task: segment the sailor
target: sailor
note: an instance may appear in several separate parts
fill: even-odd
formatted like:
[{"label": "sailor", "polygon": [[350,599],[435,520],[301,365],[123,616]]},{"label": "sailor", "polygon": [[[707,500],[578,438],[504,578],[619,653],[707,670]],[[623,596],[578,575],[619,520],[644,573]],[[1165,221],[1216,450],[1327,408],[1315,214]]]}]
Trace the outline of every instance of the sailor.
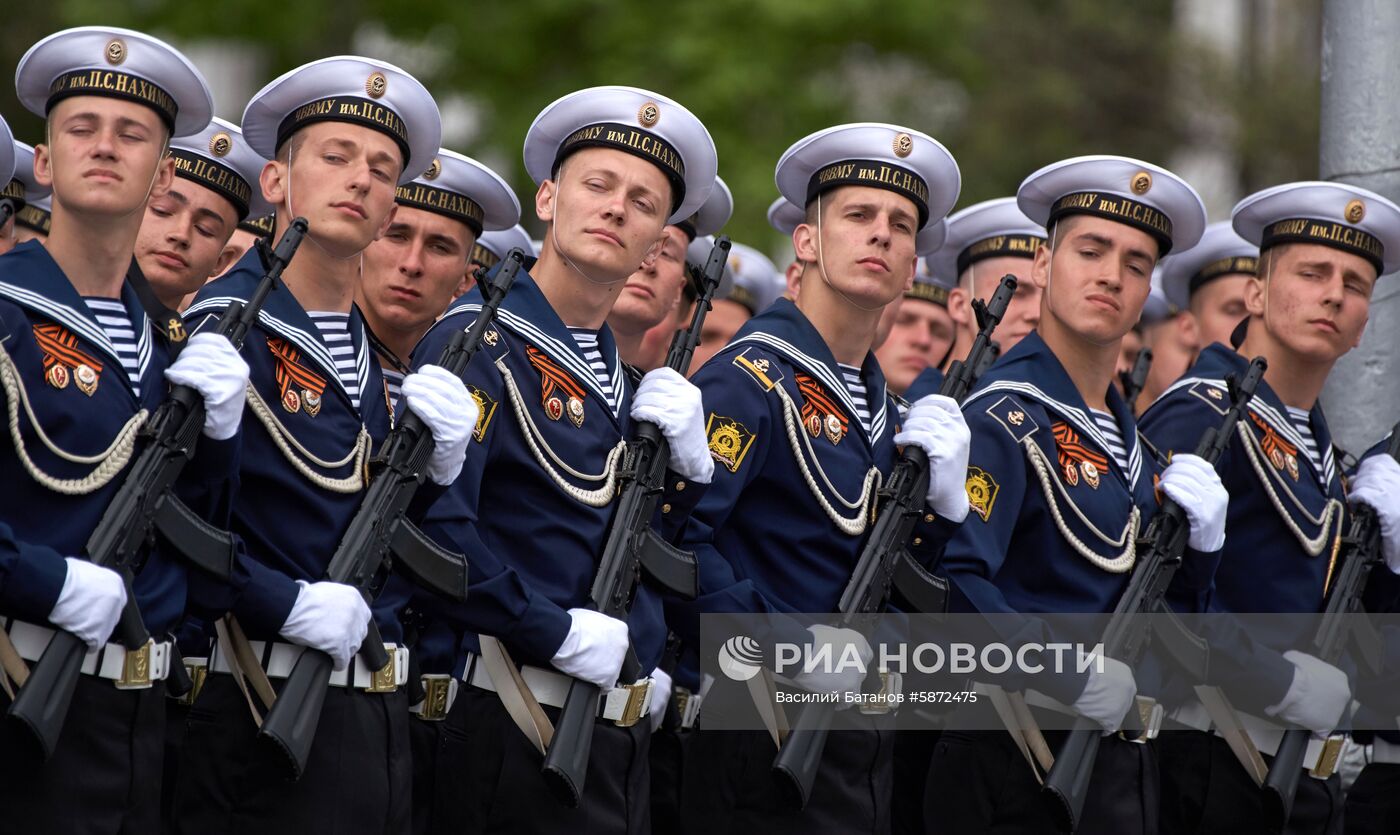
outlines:
[{"label": "sailor", "polygon": [[994,334],[1000,353],[1006,353],[1034,329],[1039,321],[1041,289],[1030,279],[1030,269],[1036,250],[1045,238],[1045,230],[1025,216],[1012,196],[974,204],[950,216],[946,241],[927,261],[932,274],[953,277],[955,284],[948,292],[948,310],[955,326],[955,338],[946,358],[935,368],[922,373],[906,391],[906,399],[914,399],[937,391],[942,384],[943,374],[952,360],[965,358],[979,329],[971,305],[973,299],[989,300],[1005,274],[1015,275],[1018,280],[1015,294]]},{"label": "sailor", "polygon": [[[1190,527],[1188,563],[1218,551],[1223,537],[1224,492],[1212,468],[1196,456],[1179,453],[1163,471],[1138,440],[1134,417],[1112,384],[1120,342],[1139,318],[1157,259],[1171,249],[1193,245],[1205,224],[1204,208],[1194,189],[1168,170],[1124,156],[1090,156],[1059,161],[1030,175],[1018,190],[1017,204],[1026,217],[1050,233],[1037,247],[1028,278],[1041,290],[1038,326],[984,374],[963,407],[974,440],[965,484],[974,513],[946,546],[941,568],[954,586],[954,610],[1022,616],[994,621],[998,636],[1012,647],[1033,640],[1097,641],[1098,634],[1077,634],[1071,624],[1049,625],[1042,613],[1111,613],[1134,567],[1136,539],[1158,508],[1154,486],[1186,506]],[[1052,827],[1039,791],[1044,751],[1055,752],[1065,733],[1039,729],[1026,727],[989,694],[973,710],[974,721],[987,717],[989,702],[1006,730],[944,729],[931,760],[924,806],[927,832],[1046,831]],[[1154,748],[1107,734],[1100,744],[1079,832],[1154,832],[1157,814]],[[1088,717],[1112,734],[1118,730],[1138,691],[1135,671],[1115,658],[1094,669],[1016,676],[1010,682],[1035,716],[1041,711]]]},{"label": "sailor", "polygon": [[238,127],[216,117],[202,132],[172,141],[170,153],[175,162],[176,179],[168,191],[149,203],[136,246],[137,262],[159,301],[168,308],[180,309],[184,299],[199,290],[208,280],[228,270],[243,253],[230,242],[239,224],[248,218],[267,215],[272,209],[263,198],[257,179],[267,161],[249,148]]},{"label": "sailor", "polygon": [[1240,236],[1228,220],[1208,225],[1200,242],[1189,250],[1174,254],[1163,261],[1161,286],[1168,302],[1178,310],[1189,312],[1198,332],[1197,338],[1202,348],[1215,343],[1230,346],[1230,334],[1248,314],[1245,303],[1245,289],[1250,278],[1257,275],[1259,248]]},{"label": "sailor", "polygon": [[[670,677],[657,669],[666,637],[659,596],[645,585],[636,592],[627,623],[589,607],[590,589],[616,508],[616,466],[636,420],[656,422],[670,443],[670,483],[685,483],[690,494],[702,493],[714,467],[705,446],[699,392],[676,372],[661,367],[636,380],[623,364],[606,318],[630,277],[659,257],[669,226],[694,216],[714,189],[717,158],[709,132],[685,107],[656,92],[612,85],[578,91],[551,103],[537,116],[523,143],[526,169],[539,185],[533,211],[546,228],[539,258],[527,258],[467,374],[468,387],[481,407],[466,467],[450,491],[433,505],[423,531],[445,545],[470,555],[472,593],[452,617],[465,634],[457,671],[461,680],[442,735],[456,744],[439,749],[439,826],[451,831],[642,833],[650,831],[647,783],[649,737],[670,693]],[[586,786],[577,809],[558,800],[541,775],[541,755],[574,678],[602,688],[605,708],[594,725]],[[477,288],[459,300],[418,346],[414,362],[430,361],[475,315],[483,300]],[[617,681],[629,642],[645,674],[641,680]]]},{"label": "sailor", "polygon": [[[782,295],[785,287],[784,276],[767,256],[754,247],[733,241],[726,270],[730,280],[722,282],[704,322],[692,365],[692,374],[728,343],[749,318],[763,312]],[[709,253],[696,251],[691,258],[692,266],[703,267],[703,260]]]},{"label": "sailor", "polygon": [[[0,470],[7,492],[0,513],[0,643],[6,660],[2,704],[8,707],[27,665],[39,659],[57,628],[80,638],[89,647],[56,750],[42,764],[28,754],[27,734],[14,719],[0,727],[0,799],[6,832],[67,832],[89,830],[97,820],[112,831],[159,832],[165,681],[172,665],[170,633],[187,611],[218,600],[201,593],[201,578],[163,544],[142,551],[129,588],[152,642],[132,649],[108,640],[129,592],[119,574],[83,560],[85,545],[146,443],[140,428],[168,394],[167,381],[192,386],[203,397],[207,416],[192,459],[176,486],[178,498],[213,524],[222,524],[237,458],[239,422],[248,370],[226,339],[211,333],[192,338],[148,314],[128,273],[145,205],[172,186],[174,165],[164,156],[169,139],[196,133],[209,123],[212,103],[205,79],[183,55],[159,39],[121,28],[86,27],[56,33],[35,44],[20,61],[15,80],[20,103],[48,121],[46,137],[29,162],[36,185],[53,190],[52,233],[45,246],[29,240],[0,258],[0,371],[4,398],[19,419],[0,443]],[[178,361],[170,361],[176,344],[184,346]],[[9,135],[0,144],[8,161]]]},{"label": "sailor", "polygon": [[[942,238],[942,218],[956,201],[961,179],[954,158],[930,136],[897,125],[865,123],[831,127],[800,140],[787,150],[775,169],[779,190],[789,202],[806,207],[792,240],[802,268],[795,302],[780,300],[752,320],[694,376],[705,395],[707,431],[717,477],[686,524],[681,544],[697,553],[702,591],[688,618],[671,624],[690,647],[698,646],[698,614],[708,612],[832,612],[866,540],[877,486],[895,463],[897,443],[925,450],[932,466],[926,515],[915,532],[918,539],[945,537],[969,512],[963,485],[968,437],[955,403],[937,395],[916,403],[903,423],[872,350],[883,312],[912,286],[921,239]],[[875,727],[837,732],[826,746],[813,791],[803,813],[792,812],[771,773],[776,731],[706,731],[702,707],[701,728],[687,746],[681,813],[686,831],[848,832],[887,831],[891,788],[890,733]],[[859,689],[859,677],[816,670],[792,680],[795,687],[844,694]],[[870,661],[863,635],[818,624],[797,630],[793,640],[857,646]]]},{"label": "sailor", "polygon": [[905,293],[888,335],[875,352],[892,392],[899,396],[906,395],[914,380],[928,368],[942,368],[956,338],[956,325],[948,308],[950,293],[956,282],[956,276],[933,274],[931,258],[920,258],[911,289]]},{"label": "sailor", "polygon": [[[1143,416],[1143,435],[1166,455],[1193,447],[1197,436],[1223,413],[1226,375],[1243,371],[1248,357],[1264,356],[1269,368],[1218,468],[1230,494],[1227,546],[1210,579],[1212,612],[1317,613],[1336,570],[1342,535],[1348,524],[1346,497],[1330,430],[1318,397],[1330,370],[1362,337],[1378,276],[1400,267],[1400,207],[1370,191],[1342,183],[1300,182],[1272,187],[1243,199],[1232,211],[1233,230],[1259,250],[1258,274],[1241,279],[1246,315],[1235,327],[1230,347],[1214,342]],[[1342,809],[1340,780],[1332,771],[1341,737],[1330,738],[1352,696],[1344,671],[1296,648],[1306,646],[1308,618],[1275,620],[1273,628],[1211,636],[1211,685],[1224,688],[1261,755],[1274,755],[1284,726],[1303,727],[1313,732],[1287,831],[1299,833],[1337,832]],[[1223,737],[1210,734],[1211,723],[1227,729],[1231,722],[1192,699],[1169,716],[1187,730],[1162,737],[1164,832],[1212,830],[1262,831],[1262,795]],[[1387,507],[1394,497],[1369,488],[1376,473],[1368,469],[1353,482],[1359,500]],[[1200,775],[1210,773],[1209,797],[1230,797],[1230,803],[1209,802]]]},{"label": "sailor", "polygon": [[8,251],[27,238],[21,234],[28,226],[46,222],[40,213],[47,210],[36,209],[26,215],[26,211],[38,201],[48,199],[52,188],[39,184],[34,175],[34,150],[32,146],[13,139],[13,157],[14,171],[13,176],[0,192],[0,199],[9,201],[13,214],[8,222],[0,223],[0,255]]},{"label": "sailor", "polygon": [[[366,487],[367,459],[390,430],[391,416],[386,387],[353,299],[363,250],[390,227],[395,217],[395,189],[427,171],[440,148],[440,118],[434,99],[418,81],[397,67],[368,58],[345,56],[311,62],[272,81],[251,99],[241,123],[251,150],[271,161],[261,171],[262,196],[276,209],[276,238],[301,216],[311,229],[249,333],[241,353],[253,369],[232,526],[246,550],[240,567],[251,577],[218,623],[206,681],[192,709],[175,804],[180,831],[307,832],[329,830],[400,832],[409,827],[408,658],[397,613],[409,597],[405,580],[391,578],[371,607],[358,589],[324,580],[329,560]],[[436,446],[425,468],[422,507],[459,473],[477,409],[458,377],[427,364],[403,381],[403,399],[431,431]],[[287,780],[285,756],[256,735],[260,718],[307,647],[330,655],[334,667],[306,767],[298,783]],[[257,254],[249,252],[227,276],[205,285],[186,313],[191,330],[198,330],[235,302],[247,302],[265,272]],[[370,669],[357,651],[373,617],[390,657],[383,669]]]}]

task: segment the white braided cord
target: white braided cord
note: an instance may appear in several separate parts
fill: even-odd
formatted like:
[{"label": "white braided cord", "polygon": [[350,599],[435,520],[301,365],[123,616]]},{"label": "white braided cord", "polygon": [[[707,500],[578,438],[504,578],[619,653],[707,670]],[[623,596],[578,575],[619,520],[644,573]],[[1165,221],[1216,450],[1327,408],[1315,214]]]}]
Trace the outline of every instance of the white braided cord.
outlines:
[{"label": "white braided cord", "polygon": [[[531,418],[512,374],[502,358],[495,361],[502,376],[510,403],[529,448],[540,466],[563,492],[583,504],[593,507],[605,507],[616,496],[617,472],[627,446],[626,440],[621,440],[610,450],[602,473],[595,475],[583,473],[573,468],[557,456]],[[604,482],[598,489],[588,490],[573,485],[558,472],[560,468],[577,480],[594,483]]]},{"label": "white braided cord", "polygon": [[[1140,511],[1134,502],[1126,527],[1118,539],[1112,539],[1099,530],[1079,509],[1058,479],[1052,476],[1049,463],[1039,446],[1028,435],[1022,442],[1041,483],[1052,516],[1059,531],[1076,552],[1102,570],[1112,573],[1125,573],[1131,570],[1135,562],[1137,532],[1140,520]],[[1058,491],[1072,509],[1077,517],[1098,539],[1112,548],[1123,549],[1113,557],[1101,556],[1081,540],[1072,532],[1062,516],[1059,505],[1054,495]]]},{"label": "white braided cord", "polygon": [[1285,524],[1310,557],[1319,557],[1327,545],[1334,516],[1343,508],[1342,502],[1334,498],[1328,500],[1320,516],[1314,517],[1292,493],[1287,494],[1292,503],[1310,523],[1321,526],[1318,538],[1309,538],[1295,521],[1292,514],[1284,507],[1272,483],[1272,479],[1263,464],[1263,453],[1255,434],[1241,421],[1236,427],[1249,460],[1275,509],[1282,518]]},{"label": "white braided cord", "polygon": [[[85,456],[72,454],[60,448],[49,438],[35,414],[22,380],[12,359],[7,351],[0,349],[0,382],[6,394],[9,430],[17,454],[26,472],[44,488],[66,495],[85,495],[105,487],[130,461],[139,431],[149,415],[148,410],[141,409],[126,422],[108,447],[97,455]],[[19,420],[19,411],[21,404],[36,435],[47,449],[62,460],[77,464],[95,464],[94,469],[85,477],[65,479],[53,476],[41,469],[29,454],[24,442]]]},{"label": "white braided cord", "polygon": [[[279,450],[300,474],[313,484],[327,491],[346,494],[360,492],[365,487],[364,466],[371,445],[371,438],[362,423],[354,445],[344,458],[337,461],[326,461],[316,456],[307,449],[283,426],[267,403],[260,396],[250,382],[247,387],[247,402],[250,409],[263,425]],[[314,471],[307,462],[325,469],[337,469],[353,462],[352,473],[344,478],[331,478]]]},{"label": "white braided cord", "polygon": [[[807,487],[831,520],[842,532],[852,536],[862,535],[868,525],[883,476],[877,466],[872,466],[865,476],[861,494],[856,502],[847,501],[830,481],[820,463],[806,433],[798,430],[801,413],[781,385],[773,387],[783,404],[784,421],[789,442]],[[858,511],[854,517],[846,517],[830,503],[813,476],[803,452],[804,447],[829,491],[846,509]]]}]

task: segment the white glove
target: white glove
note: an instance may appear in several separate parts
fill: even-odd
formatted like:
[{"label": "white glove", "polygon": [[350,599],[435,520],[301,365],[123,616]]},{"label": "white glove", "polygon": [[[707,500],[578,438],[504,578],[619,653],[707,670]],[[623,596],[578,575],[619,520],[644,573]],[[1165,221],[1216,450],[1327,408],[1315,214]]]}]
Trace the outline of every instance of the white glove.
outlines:
[{"label": "white glove", "polygon": [[551,660],[551,664],[568,675],[594,684],[604,691],[610,690],[616,683],[630,640],[627,623],[590,609],[575,608],[568,610],[572,622],[565,640]]},{"label": "white glove", "polygon": [[225,336],[213,333],[197,333],[190,336],[187,344],[178,357],[164,372],[166,378],[171,384],[188,386],[198,391],[204,401],[206,413],[203,434],[215,440],[223,440],[233,437],[238,430],[245,401],[246,388],[249,380],[249,367]]},{"label": "white glove", "polygon": [[114,571],[77,558],[65,558],[67,572],[59,597],[48,617],[49,622],[81,639],[90,650],[96,650],[107,642],[116,625],[127,600],[127,592],[121,576]]},{"label": "white glove", "polygon": [[1295,666],[1294,675],[1288,691],[1278,705],[1266,708],[1266,713],[1308,730],[1321,737],[1330,734],[1338,725],[1351,699],[1350,687],[1345,672],[1311,655],[1290,649],[1282,656]]},{"label": "white glove", "polygon": [[406,376],[400,387],[409,407],[427,426],[435,442],[434,449],[427,466],[427,474],[434,483],[444,486],[451,485],[461,472],[469,440],[479,418],[479,407],[460,378],[441,367],[429,364]]},{"label": "white glove", "polygon": [[1163,492],[1183,508],[1190,526],[1188,546],[1199,552],[1213,552],[1222,548],[1225,540],[1225,527],[1229,497],[1216,470],[1203,459],[1193,454],[1174,454],[1170,464],[1161,474],[1159,485]]},{"label": "white glove", "polygon": [[651,725],[653,733],[659,729],[663,722],[667,705],[672,692],[672,677],[659,667],[651,672],[652,685],[648,707]]},{"label": "white glove", "polygon": [[923,450],[929,459],[930,476],[927,497],[928,506],[939,516],[954,522],[962,522],[970,509],[966,489],[970,434],[959,406],[949,397],[934,394],[925,396],[912,405],[900,432],[893,438],[896,444],[902,446],[913,445]]},{"label": "white glove", "polygon": [[319,650],[331,656],[335,672],[344,670],[357,652],[367,633],[372,612],[359,591],[347,585],[326,581],[313,583],[297,580],[301,590],[280,632],[281,636],[289,641]]},{"label": "white glove", "polygon": [[[806,659],[804,659],[803,671],[792,677],[793,682],[807,690],[817,693],[859,693],[869,671],[874,652],[865,636],[856,630],[839,628],[818,624],[810,627],[812,649],[814,654],[829,646],[829,662],[817,661],[811,671],[806,670]],[[853,646],[861,662],[857,665],[849,662],[849,646]]]},{"label": "white glove", "polygon": [[700,389],[668,366],[649,371],[642,379],[632,400],[630,412],[632,419],[656,424],[667,439],[670,449],[670,467],[687,480],[707,485],[713,477],[714,464],[704,432],[703,404]]},{"label": "white glove", "polygon": [[1073,709],[1084,716],[1099,723],[1104,729],[1105,735],[1117,732],[1132,705],[1137,692],[1135,679],[1130,668],[1116,659],[1104,657],[1104,668],[1102,673],[1090,668],[1088,682],[1083,692],[1073,704]]},{"label": "white glove", "polygon": [[1381,531],[1382,551],[1387,565],[1393,573],[1400,574],[1400,463],[1388,455],[1374,455],[1363,460],[1352,483],[1351,500],[1371,507],[1375,510]]}]

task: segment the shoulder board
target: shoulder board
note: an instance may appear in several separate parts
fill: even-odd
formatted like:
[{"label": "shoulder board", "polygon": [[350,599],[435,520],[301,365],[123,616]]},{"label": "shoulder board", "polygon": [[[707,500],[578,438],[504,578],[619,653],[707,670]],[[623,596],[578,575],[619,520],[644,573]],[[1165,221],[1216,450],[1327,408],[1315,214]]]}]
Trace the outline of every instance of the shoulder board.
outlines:
[{"label": "shoulder board", "polygon": [[1036,432],[1039,426],[1025,406],[1014,395],[1005,395],[987,409],[986,413],[998,421],[1014,439],[1018,443]]},{"label": "shoulder board", "polygon": [[1220,415],[1224,415],[1228,409],[1228,393],[1220,387],[1206,381],[1199,381],[1188,387],[1188,392],[1204,402]]},{"label": "shoulder board", "polygon": [[770,391],[776,385],[784,379],[784,376],[767,357],[757,356],[751,359],[748,354],[755,349],[748,347],[734,357],[733,364],[746,372],[766,391]]}]

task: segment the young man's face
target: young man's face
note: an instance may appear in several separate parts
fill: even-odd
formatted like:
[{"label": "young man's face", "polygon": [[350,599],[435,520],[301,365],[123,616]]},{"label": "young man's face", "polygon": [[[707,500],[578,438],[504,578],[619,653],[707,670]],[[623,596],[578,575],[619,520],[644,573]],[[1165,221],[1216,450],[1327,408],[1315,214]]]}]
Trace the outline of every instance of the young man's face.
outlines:
[{"label": "young man's face", "polygon": [[676,226],[666,226],[663,233],[664,239],[656,258],[645,263],[628,278],[608,317],[609,323],[616,327],[620,324],[628,333],[646,330],[662,322],[676,309],[687,278],[685,262],[688,240],[684,232]]},{"label": "young man's face", "polygon": [[[1042,288],[1031,279],[1033,259],[1013,256],[1002,256],[982,260],[970,265],[959,278],[958,287],[950,292],[949,309],[959,328],[975,336],[977,324],[970,305],[972,297],[988,301],[995,292],[1003,276],[1009,274],[1014,275],[1018,280],[1017,288],[1003,318],[996,328],[994,337],[1004,354],[1036,328],[1040,319]],[[967,287],[975,294],[970,298]]]},{"label": "young man's face", "polygon": [[400,205],[384,236],[367,247],[364,253],[364,271],[356,298],[369,309],[376,322],[397,330],[426,330],[464,288],[470,253],[475,240],[473,231],[463,223],[434,212]]},{"label": "young man's face", "polygon": [[233,258],[225,272],[240,260],[255,244],[260,235],[241,228],[236,228],[230,238],[226,248],[232,250]]},{"label": "young man's face", "polygon": [[1251,316],[1260,316],[1275,339],[1301,357],[1318,362],[1332,362],[1358,344],[1369,316],[1370,299],[1377,277],[1375,268],[1362,257],[1317,244],[1296,243],[1273,248],[1260,257],[1261,278],[1250,280],[1246,293],[1246,305]]},{"label": "young man's face", "polygon": [[1232,332],[1242,319],[1246,318],[1245,289],[1252,277],[1247,274],[1228,274],[1211,280],[1197,289],[1190,297],[1190,311],[1197,323],[1201,344],[1206,345],[1217,342],[1229,346]]},{"label": "young man's face", "polygon": [[714,300],[711,310],[707,313],[702,328],[701,335],[694,352],[691,367],[692,374],[728,343],[751,316],[748,308],[737,302],[726,299]]},{"label": "young man's face", "polygon": [[562,164],[554,179],[542,182],[536,196],[536,213],[540,220],[551,225],[546,234],[545,247],[553,247],[587,276],[604,281],[616,281],[634,273],[649,258],[655,258],[672,205],[672,186],[658,167],[630,153],[607,148],[586,148],[570,155]]},{"label": "young man's face", "polygon": [[1037,250],[1031,279],[1044,290],[1042,317],[1053,316],[1065,329],[1092,344],[1107,346],[1117,343],[1138,320],[1150,290],[1150,277],[1158,256],[1158,244],[1147,232],[1095,216],[1073,215],[1058,222],[1053,245],[1043,245]]},{"label": "young man's face", "polygon": [[827,283],[850,303],[867,310],[888,305],[911,286],[916,261],[915,242],[918,224],[918,211],[911,200],[885,189],[861,186],[843,186],[820,195],[820,205],[814,202],[805,222],[794,231],[794,245],[800,259],[816,264],[824,270]]},{"label": "young man's face", "polygon": [[954,340],[954,325],[947,309],[930,301],[906,297],[899,308],[888,336],[876,351],[876,357],[891,389],[901,395],[926,367],[939,364]]},{"label": "young man's face", "polygon": [[226,245],[239,222],[233,205],[216,193],[187,179],[177,177],[168,191],[150,200],[136,242],[135,255],[142,270],[156,292],[167,304],[199,289],[209,278],[222,272],[236,260],[235,249]]},{"label": "young man's face", "polygon": [[394,190],[404,162],[398,146],[386,135],[366,127],[339,122],[323,122],[310,125],[294,133],[279,150],[278,157],[263,169],[262,186],[265,198],[279,207],[279,216],[306,218],[315,241],[334,256],[347,257],[361,252],[386,229],[396,208]]},{"label": "young man's face", "polygon": [[54,203],[73,213],[121,218],[141,211],[149,199],[159,198],[170,187],[174,176],[174,160],[163,156],[168,132],[154,110],[139,104],[105,97],[77,96],[60,101],[48,114],[48,143],[38,146],[35,155],[35,180],[54,189]]},{"label": "young man's face", "polygon": [[1160,393],[1183,375],[1194,361],[1201,347],[1194,317],[1185,313],[1179,313],[1163,321],[1147,326],[1144,330],[1144,344],[1152,349],[1153,357],[1144,390],[1153,393]]}]

